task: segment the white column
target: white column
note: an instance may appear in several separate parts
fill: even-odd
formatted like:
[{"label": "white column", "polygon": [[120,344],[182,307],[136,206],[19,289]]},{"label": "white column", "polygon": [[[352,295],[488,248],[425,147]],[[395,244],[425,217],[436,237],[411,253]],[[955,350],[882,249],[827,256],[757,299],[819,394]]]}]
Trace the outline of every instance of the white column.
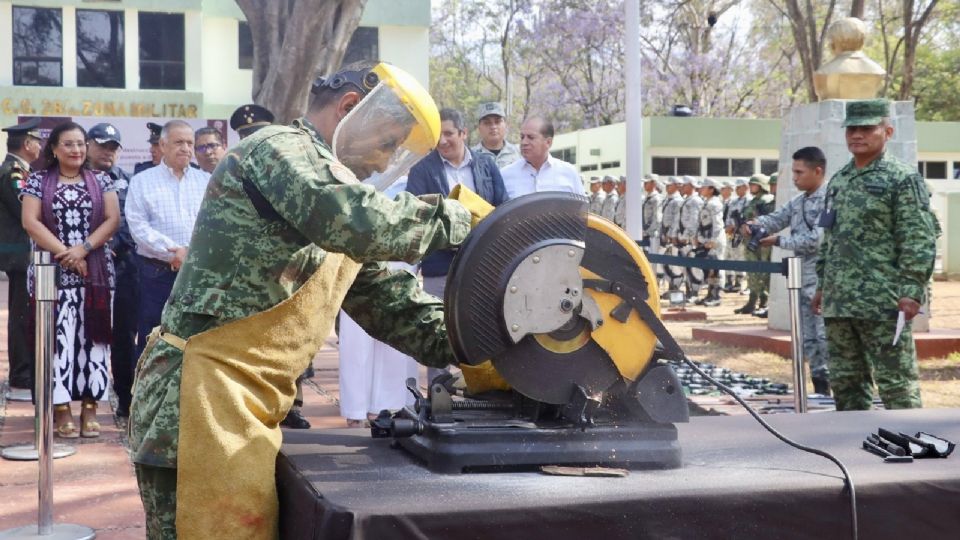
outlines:
[{"label": "white column", "polygon": [[62,87],[77,87],[77,55],[76,8],[72,6],[63,6],[62,11]]},{"label": "white column", "polygon": [[139,28],[138,11],[135,9],[124,9],[124,54],[125,88],[128,90],[138,90],[140,82],[139,75]]},{"label": "white column", "polygon": [[202,46],[203,20],[202,13],[196,10],[184,12],[184,27],[185,41],[184,45],[185,59],[185,91],[202,92]]},{"label": "white column", "polygon": [[0,86],[11,86],[13,83],[13,39],[11,29],[13,28],[12,23],[12,4],[8,3],[0,3],[0,39]]},{"label": "white column", "polygon": [[625,45],[626,75],[625,86],[626,90],[625,103],[626,145],[626,175],[629,183],[626,195],[626,232],[635,240],[642,240],[642,178],[643,170],[641,69],[639,32],[640,20],[640,0],[625,0]]}]

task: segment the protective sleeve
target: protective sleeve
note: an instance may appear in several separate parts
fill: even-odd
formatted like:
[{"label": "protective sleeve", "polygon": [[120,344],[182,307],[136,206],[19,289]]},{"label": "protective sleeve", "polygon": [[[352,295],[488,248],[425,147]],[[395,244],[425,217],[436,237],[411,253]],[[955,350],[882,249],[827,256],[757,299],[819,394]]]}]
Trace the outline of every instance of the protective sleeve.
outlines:
[{"label": "protective sleeve", "polygon": [[426,293],[421,289],[415,276],[407,270],[390,270],[382,263],[370,263],[363,266],[345,298],[342,307],[371,337],[386,343],[417,360],[421,364],[432,367],[444,367],[454,361],[454,355],[447,338],[442,301]]},{"label": "protective sleeve", "polygon": [[341,178],[345,172],[341,165],[322,158],[308,135],[281,134],[267,139],[245,159],[246,177],[253,179],[261,193],[281,216],[311,241],[327,251],[343,253],[358,262],[393,261],[415,262],[435,250],[458,246],[470,231],[470,213],[459,204],[437,195],[414,196],[408,193],[400,193],[393,201],[370,186],[354,182],[346,183],[338,179],[332,167],[337,167]]},{"label": "protective sleeve", "polygon": [[927,285],[932,275],[935,261],[936,239],[940,232],[939,223],[930,209],[930,196],[920,174],[913,173],[905,176],[898,184],[894,204],[894,239],[898,256],[897,261],[901,279],[899,296],[911,298],[923,303],[926,295]]}]

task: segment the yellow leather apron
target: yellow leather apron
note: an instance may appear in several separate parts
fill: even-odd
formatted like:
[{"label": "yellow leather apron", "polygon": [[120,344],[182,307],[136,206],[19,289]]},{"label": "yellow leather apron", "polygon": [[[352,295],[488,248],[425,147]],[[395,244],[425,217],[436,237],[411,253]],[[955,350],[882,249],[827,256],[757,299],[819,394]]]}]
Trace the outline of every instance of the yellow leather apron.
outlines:
[{"label": "yellow leather apron", "polygon": [[183,350],[178,449],[176,525],[179,539],[272,539],[278,536],[278,502],[275,483],[275,460],[283,439],[278,425],[292,405],[295,394],[295,380],[304,370],[331,330],[336,313],[360,268],[359,264],[341,254],[330,253],[320,267],[296,293],[273,308],[191,337],[185,342],[167,334],[158,337]]}]

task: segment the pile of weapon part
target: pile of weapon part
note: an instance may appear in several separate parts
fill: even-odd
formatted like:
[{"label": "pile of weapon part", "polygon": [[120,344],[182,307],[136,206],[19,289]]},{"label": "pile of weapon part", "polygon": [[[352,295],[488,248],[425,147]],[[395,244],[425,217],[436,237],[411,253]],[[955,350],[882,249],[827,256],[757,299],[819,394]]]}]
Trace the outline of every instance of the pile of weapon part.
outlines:
[{"label": "pile of weapon part", "polygon": [[[705,362],[694,362],[699,368],[720,382],[734,390],[740,397],[748,397],[756,395],[786,395],[790,393],[790,385],[783,383],[775,383],[766,378],[759,378],[737,372]],[[679,362],[670,361],[672,366],[676,372],[683,386],[686,395],[700,395],[719,394],[720,390],[689,367]]]}]

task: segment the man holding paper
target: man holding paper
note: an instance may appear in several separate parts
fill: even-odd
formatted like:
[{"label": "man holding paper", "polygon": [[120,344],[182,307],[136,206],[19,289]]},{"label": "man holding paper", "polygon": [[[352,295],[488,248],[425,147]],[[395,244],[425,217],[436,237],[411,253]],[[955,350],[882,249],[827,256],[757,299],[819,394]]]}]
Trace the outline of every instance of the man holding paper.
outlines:
[{"label": "man holding paper", "polygon": [[[941,228],[930,208],[930,194],[915,168],[884,152],[894,130],[889,119],[889,103],[885,100],[849,101],[846,106],[846,142],[854,158],[833,176],[828,186],[820,225],[824,231],[817,267],[819,288],[811,304],[815,312],[822,312],[825,322],[830,363],[830,382],[838,410],[862,410],[871,408],[874,382],[886,409],[921,407],[916,354],[910,322],[918,313],[926,297],[935,259],[935,242]],[[904,322],[898,330],[898,318]]]}]

